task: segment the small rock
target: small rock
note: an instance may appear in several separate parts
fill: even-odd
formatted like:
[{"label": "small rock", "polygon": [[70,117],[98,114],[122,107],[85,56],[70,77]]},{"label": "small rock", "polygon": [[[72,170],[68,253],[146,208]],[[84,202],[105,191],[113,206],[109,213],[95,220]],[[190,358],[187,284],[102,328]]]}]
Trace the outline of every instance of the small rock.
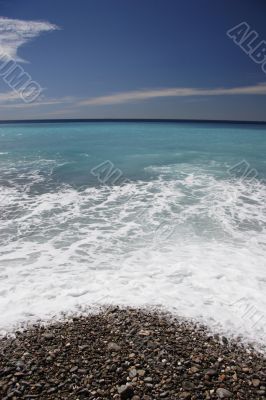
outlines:
[{"label": "small rock", "polygon": [[50,394],[56,392],[56,388],[53,387],[47,390],[47,394]]},{"label": "small rock", "polygon": [[90,393],[88,389],[86,388],[80,388],[82,389],[78,390],[78,393],[82,395],[89,395]]},{"label": "small rock", "polygon": [[190,373],[193,374],[198,372],[199,370],[199,368],[195,366],[192,366],[189,370]]},{"label": "small rock", "polygon": [[215,369],[210,369],[206,371],[206,375],[211,376],[213,376],[217,375],[217,370]]},{"label": "small rock", "polygon": [[235,372],[232,377],[234,381],[237,381],[238,379],[236,372]]},{"label": "small rock", "polygon": [[195,386],[193,382],[189,381],[184,381],[183,384],[183,388],[187,391],[194,389],[194,385]]},{"label": "small rock", "polygon": [[153,384],[149,383],[145,383],[146,387],[150,389],[153,388]]},{"label": "small rock", "polygon": [[87,372],[87,370],[85,369],[78,369],[77,373],[78,372],[80,374],[81,374],[85,375]]},{"label": "small rock", "polygon": [[255,387],[259,387],[260,383],[260,380],[258,379],[252,379],[252,385]]},{"label": "small rock", "polygon": [[148,330],[140,330],[139,333],[140,336],[150,336],[151,332]]},{"label": "small rock", "polygon": [[[16,367],[17,369],[21,369],[25,368],[25,366],[24,362],[23,362],[20,360],[16,362]],[[10,369],[10,371],[7,369],[6,373],[11,372],[12,369]]]},{"label": "small rock", "polygon": [[219,375],[218,380],[222,382],[226,379],[226,376],[224,374],[220,374],[222,375]]},{"label": "small rock", "polygon": [[137,374],[141,377],[143,377],[145,374],[145,370],[139,369],[141,370],[137,370]]},{"label": "small rock", "polygon": [[125,400],[130,399],[134,396],[134,391],[132,386],[128,385],[123,385],[118,388],[118,392],[120,395],[121,400]]},{"label": "small rock", "polygon": [[83,345],[79,346],[79,349],[82,351],[86,349],[87,347],[88,349],[88,345]]},{"label": "small rock", "polygon": [[150,377],[146,377],[145,379],[144,377],[144,382],[146,382],[151,383],[153,380],[154,379]]},{"label": "small rock", "polygon": [[51,333],[45,333],[41,336],[44,336],[42,337],[48,340],[50,340],[54,338],[54,335]]},{"label": "small rock", "polygon": [[223,344],[226,344],[224,345],[228,344],[228,339],[224,336],[222,336],[222,340]]},{"label": "small rock", "polygon": [[107,346],[108,350],[112,351],[113,352],[119,352],[121,350],[121,346],[120,346],[117,344],[113,342],[109,342]]},{"label": "small rock", "polygon": [[134,378],[137,376],[137,372],[136,367],[135,369],[134,367],[130,369],[129,372],[129,377],[133,379]]},{"label": "small rock", "polygon": [[184,392],[180,394],[180,398],[183,399],[190,399],[191,395],[191,393],[189,392]]},{"label": "small rock", "polygon": [[232,395],[232,393],[226,389],[222,388],[218,388],[216,391],[216,393],[218,397],[219,398],[221,399],[226,398],[230,398]]}]

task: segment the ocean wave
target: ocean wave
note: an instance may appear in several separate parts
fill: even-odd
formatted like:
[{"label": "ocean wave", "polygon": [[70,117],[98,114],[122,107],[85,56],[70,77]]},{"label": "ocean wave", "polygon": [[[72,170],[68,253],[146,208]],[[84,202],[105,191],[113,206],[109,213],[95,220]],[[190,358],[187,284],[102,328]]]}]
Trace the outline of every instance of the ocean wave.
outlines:
[{"label": "ocean wave", "polygon": [[[213,329],[237,335],[241,332],[245,338],[263,343],[266,327],[266,301],[264,297],[266,281],[265,263],[266,249],[266,189],[264,183],[231,177],[219,176],[197,166],[158,166],[156,179],[146,182],[140,180],[119,186],[104,186],[76,189],[67,185],[58,185],[57,190],[34,194],[29,190],[22,190],[15,185],[3,186],[1,190],[0,207],[1,216],[0,237],[0,275],[1,281],[0,300],[0,327],[8,329],[19,321],[44,317],[95,303],[110,303],[140,305],[161,305],[180,315],[208,323]],[[43,178],[37,170],[27,181],[29,185]]]}]

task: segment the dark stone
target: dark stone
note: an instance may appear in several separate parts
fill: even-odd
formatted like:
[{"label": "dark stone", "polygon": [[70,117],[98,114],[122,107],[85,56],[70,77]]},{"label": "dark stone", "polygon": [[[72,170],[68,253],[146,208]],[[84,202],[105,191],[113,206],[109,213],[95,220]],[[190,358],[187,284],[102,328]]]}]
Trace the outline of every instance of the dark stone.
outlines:
[{"label": "dark stone", "polygon": [[125,400],[130,399],[134,396],[134,391],[132,386],[128,385],[123,385],[118,388],[118,391],[120,395],[121,400]]}]

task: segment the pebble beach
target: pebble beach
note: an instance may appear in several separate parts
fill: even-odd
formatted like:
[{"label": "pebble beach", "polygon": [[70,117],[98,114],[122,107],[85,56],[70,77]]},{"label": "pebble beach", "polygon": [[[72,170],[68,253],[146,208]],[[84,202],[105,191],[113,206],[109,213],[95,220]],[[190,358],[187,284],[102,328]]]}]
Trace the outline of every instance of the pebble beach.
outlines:
[{"label": "pebble beach", "polygon": [[194,325],[190,322],[182,321],[162,312],[130,308],[109,307],[103,309],[97,313],[69,318],[64,321],[33,325],[10,336],[2,338],[0,342],[0,396],[1,400],[14,399],[42,399],[48,400],[71,399],[75,400],[120,399],[144,400],[163,399],[232,399],[261,400],[266,398],[266,360],[264,355],[236,340],[231,341],[224,337],[211,334],[204,326]]}]

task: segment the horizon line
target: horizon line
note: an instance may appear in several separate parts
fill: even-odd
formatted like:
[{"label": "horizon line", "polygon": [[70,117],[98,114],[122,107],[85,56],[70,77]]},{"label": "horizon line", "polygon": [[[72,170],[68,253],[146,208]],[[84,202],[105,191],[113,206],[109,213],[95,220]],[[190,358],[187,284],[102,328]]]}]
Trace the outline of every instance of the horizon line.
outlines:
[{"label": "horizon line", "polygon": [[223,119],[225,120],[217,119],[198,119],[176,118],[50,118],[43,119],[28,119],[4,120],[0,120],[0,124],[25,123],[53,123],[76,122],[137,122],[166,122],[173,123],[177,122],[192,123],[223,123],[246,124],[266,124],[266,119],[265,121],[253,120],[231,120]]}]

